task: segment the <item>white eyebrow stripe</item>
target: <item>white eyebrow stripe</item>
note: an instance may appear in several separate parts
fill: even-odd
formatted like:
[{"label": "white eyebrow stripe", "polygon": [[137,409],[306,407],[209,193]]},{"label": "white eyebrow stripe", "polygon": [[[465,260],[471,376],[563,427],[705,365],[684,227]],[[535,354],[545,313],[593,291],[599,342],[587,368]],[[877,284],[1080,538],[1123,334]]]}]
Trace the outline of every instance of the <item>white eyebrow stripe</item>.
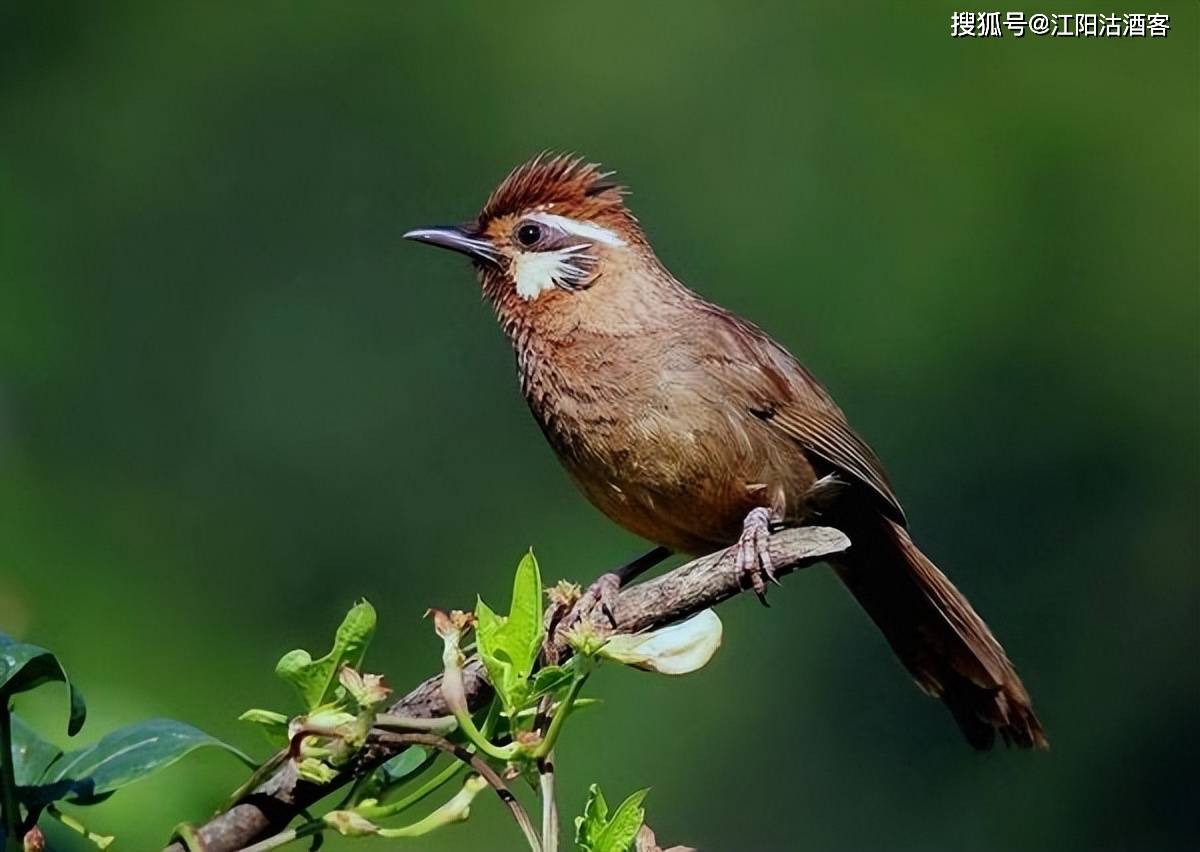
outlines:
[{"label": "white eyebrow stripe", "polygon": [[530,219],[558,228],[566,232],[588,239],[614,246],[620,246],[625,245],[625,241],[612,231],[590,222],[583,222],[554,214],[541,212],[530,215]]}]

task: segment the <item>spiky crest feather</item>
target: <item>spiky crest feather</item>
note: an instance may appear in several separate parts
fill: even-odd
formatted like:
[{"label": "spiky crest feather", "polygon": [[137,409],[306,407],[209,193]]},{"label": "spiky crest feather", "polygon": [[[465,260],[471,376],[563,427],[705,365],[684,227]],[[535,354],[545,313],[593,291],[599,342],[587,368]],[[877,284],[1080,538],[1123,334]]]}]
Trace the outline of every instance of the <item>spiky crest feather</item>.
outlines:
[{"label": "spiky crest feather", "polygon": [[635,221],[624,205],[625,187],[611,180],[613,172],[603,170],[599,164],[587,162],[577,155],[542,152],[530,160],[516,167],[492,193],[479,214],[480,226],[493,219],[534,209],[548,210],[583,221],[600,220],[616,216]]}]

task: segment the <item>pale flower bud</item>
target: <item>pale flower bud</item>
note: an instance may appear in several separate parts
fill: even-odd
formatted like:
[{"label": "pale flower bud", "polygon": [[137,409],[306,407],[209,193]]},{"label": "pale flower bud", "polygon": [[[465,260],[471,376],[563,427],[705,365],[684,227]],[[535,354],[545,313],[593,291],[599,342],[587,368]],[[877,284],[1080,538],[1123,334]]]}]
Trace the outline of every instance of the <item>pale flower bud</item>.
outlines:
[{"label": "pale flower bud", "polygon": [[342,836],[357,837],[374,835],[379,831],[378,826],[359,814],[349,810],[336,810],[325,814],[322,818],[326,825],[338,831]]},{"label": "pale flower bud", "polygon": [[35,825],[24,835],[23,842],[23,846],[24,852],[44,852],[45,848],[45,838],[40,828]]},{"label": "pale flower bud", "polygon": [[383,702],[392,691],[385,685],[382,676],[374,674],[364,674],[359,672],[347,665],[343,665],[339,673],[339,682],[351,695],[360,707],[372,707]]},{"label": "pale flower bud", "polygon": [[647,633],[614,635],[599,651],[599,655],[635,667],[664,674],[675,675],[691,673],[707,664],[721,644],[723,628],[720,619],[710,608],[678,624]]}]

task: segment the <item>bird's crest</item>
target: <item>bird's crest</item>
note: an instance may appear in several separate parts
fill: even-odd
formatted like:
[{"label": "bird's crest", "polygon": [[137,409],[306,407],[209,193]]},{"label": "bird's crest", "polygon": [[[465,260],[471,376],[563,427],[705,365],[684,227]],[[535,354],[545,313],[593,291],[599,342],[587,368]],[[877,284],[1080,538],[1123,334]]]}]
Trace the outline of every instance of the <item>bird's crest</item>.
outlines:
[{"label": "bird's crest", "polygon": [[480,224],[501,216],[517,214],[533,209],[546,210],[584,220],[595,219],[614,214],[630,217],[622,201],[626,189],[610,179],[613,173],[604,171],[598,164],[585,162],[583,158],[573,155],[544,152],[514,169],[489,197],[479,216]]}]

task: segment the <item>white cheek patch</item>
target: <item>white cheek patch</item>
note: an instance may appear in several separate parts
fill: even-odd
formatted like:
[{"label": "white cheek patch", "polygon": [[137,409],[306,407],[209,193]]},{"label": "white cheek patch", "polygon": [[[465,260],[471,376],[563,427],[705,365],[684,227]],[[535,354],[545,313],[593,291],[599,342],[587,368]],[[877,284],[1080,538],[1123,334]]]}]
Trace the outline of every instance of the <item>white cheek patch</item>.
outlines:
[{"label": "white cheek patch", "polygon": [[534,299],[543,292],[554,288],[563,271],[563,266],[571,252],[560,251],[558,252],[520,252],[513,258],[511,272],[515,285],[516,292],[526,301]]},{"label": "white cheek patch", "polygon": [[526,301],[534,299],[544,291],[559,287],[574,289],[581,287],[591,278],[591,270],[597,258],[585,253],[591,246],[587,244],[579,244],[555,251],[521,252],[514,256],[511,267],[516,292]]},{"label": "white cheek patch", "polygon": [[625,241],[612,231],[590,222],[584,222],[549,213],[540,212],[532,214],[528,218],[586,239],[612,246],[625,246]]}]

